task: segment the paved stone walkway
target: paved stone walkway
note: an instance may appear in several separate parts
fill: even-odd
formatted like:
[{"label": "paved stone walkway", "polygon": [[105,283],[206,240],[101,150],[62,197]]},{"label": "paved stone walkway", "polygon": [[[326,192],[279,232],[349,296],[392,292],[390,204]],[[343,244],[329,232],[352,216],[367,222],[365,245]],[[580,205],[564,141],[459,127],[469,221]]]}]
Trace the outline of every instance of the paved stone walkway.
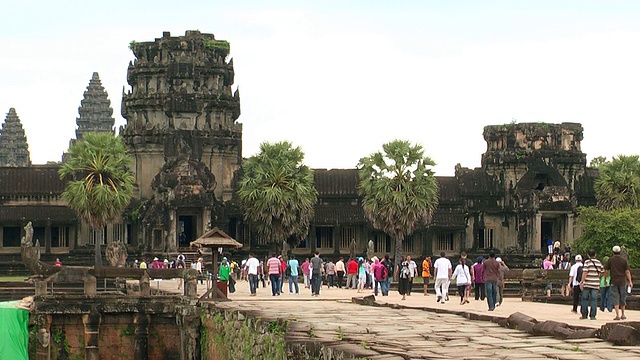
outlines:
[{"label": "paved stone walkway", "polygon": [[[434,295],[425,296],[415,293],[404,302],[396,292],[387,297],[378,297],[383,301],[416,308],[396,309],[353,304],[350,299],[354,296],[372,294],[340,289],[322,289],[320,297],[311,297],[307,288],[299,295],[289,295],[287,290],[283,295],[272,297],[269,288],[260,288],[256,297],[248,297],[248,283],[239,281],[236,293],[229,295],[232,301],[217,303],[220,308],[232,310],[258,310],[264,320],[280,318],[290,319],[290,330],[287,335],[289,341],[308,342],[323,342],[338,350],[344,350],[355,355],[372,359],[583,359],[640,359],[640,347],[625,347],[615,346],[598,339],[566,340],[530,335],[520,331],[503,328],[493,322],[468,320],[456,314],[435,312],[443,309],[459,311],[472,311],[487,314],[486,303],[472,300],[471,304],[459,305],[459,299],[453,297],[445,304],[436,304]],[[491,315],[508,317],[512,313],[518,311],[534,317],[541,321],[549,319],[582,326],[599,327],[613,317],[610,313],[600,314],[597,321],[581,320],[567,306],[561,305],[524,302],[514,298],[507,298],[504,304]],[[640,320],[640,312],[631,311],[626,315],[631,320]],[[173,284],[169,281],[163,281],[160,287],[169,291]],[[199,292],[206,291],[203,285]]]}]

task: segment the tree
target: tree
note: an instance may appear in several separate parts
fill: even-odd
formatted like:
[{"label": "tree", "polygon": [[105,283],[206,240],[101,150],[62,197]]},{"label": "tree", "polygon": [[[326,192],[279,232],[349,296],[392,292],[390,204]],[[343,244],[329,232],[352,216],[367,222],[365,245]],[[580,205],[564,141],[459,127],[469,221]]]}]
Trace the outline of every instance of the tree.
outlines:
[{"label": "tree", "polygon": [[598,208],[605,210],[610,210],[620,208],[636,208],[640,207],[640,163],[638,155],[627,156],[625,155],[619,155],[618,157],[614,157],[612,161],[603,163],[600,167],[600,176],[596,181],[594,187]]},{"label": "tree", "polygon": [[[70,208],[74,210],[80,218],[90,226],[92,230],[101,230],[109,223],[119,218],[129,202],[133,193],[134,181],[133,175],[126,169],[132,160],[126,153],[126,149],[119,138],[110,133],[85,133],[82,140],[77,141],[69,150],[69,157],[63,164],[59,171],[60,179],[70,178],[62,197]],[[102,257],[100,247],[100,240],[95,242],[95,266],[102,266]]]},{"label": "tree", "polygon": [[602,156],[599,156],[592,159],[589,164],[589,167],[594,168],[601,168],[599,167],[607,162],[606,157]]},{"label": "tree", "polygon": [[403,255],[403,240],[419,227],[427,225],[431,219],[438,205],[438,184],[430,167],[435,165],[434,161],[424,155],[423,147],[419,145],[411,145],[408,141],[400,140],[394,140],[383,145],[383,152],[379,151],[360,159],[358,165],[360,181],[359,192],[363,199],[363,207],[365,215],[374,228],[381,230],[395,239],[395,258],[396,264]]},{"label": "tree", "polygon": [[237,192],[240,205],[244,212],[244,217],[247,222],[256,228],[259,234],[270,241],[282,245],[289,239],[290,245],[295,246],[297,241],[307,237],[310,221],[313,216],[318,194],[314,186],[313,170],[303,164],[304,154],[299,146],[294,148],[290,142],[284,141],[276,143],[263,142],[260,147],[260,153],[243,161],[242,168],[243,173]]},{"label": "tree", "polygon": [[591,249],[595,249],[600,258],[611,253],[612,247],[616,245],[625,246],[628,250],[629,262],[632,267],[636,267],[640,266],[640,209],[635,209],[625,208],[606,211],[601,210],[594,207],[582,207],[578,209],[579,215],[577,219],[578,223],[584,227],[582,235],[575,241],[573,250],[577,254],[581,254],[585,255]]}]

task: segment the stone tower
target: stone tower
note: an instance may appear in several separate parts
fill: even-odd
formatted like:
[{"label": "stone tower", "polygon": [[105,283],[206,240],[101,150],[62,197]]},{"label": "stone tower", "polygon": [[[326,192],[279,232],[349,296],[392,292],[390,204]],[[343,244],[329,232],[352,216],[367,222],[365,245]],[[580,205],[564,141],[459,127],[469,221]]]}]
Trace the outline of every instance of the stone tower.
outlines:
[{"label": "stone tower", "polygon": [[78,127],[76,131],[76,139],[82,139],[83,133],[94,132],[114,132],[115,119],[112,117],[113,111],[108,95],[101,83],[98,73],[94,72],[85,92],[84,97],[78,110],[80,116],[75,120]]},{"label": "stone tower", "polygon": [[15,108],[10,108],[0,133],[0,167],[27,167],[31,165],[31,163],[26,136],[19,118],[17,115]]},{"label": "stone tower", "polygon": [[239,91],[233,92],[234,72],[233,61],[227,59],[230,51],[229,43],[223,40],[216,40],[213,34],[204,34],[197,31],[187,31],[184,36],[172,37],[168,31],[152,42],[133,42],[129,45],[136,58],[129,65],[127,77],[131,90],[123,94],[122,115],[128,121],[120,133],[134,160],[133,169],[144,211],[139,214],[145,226],[141,240],[152,249],[174,250],[178,242],[187,245],[211,226],[213,208],[232,197],[232,179],[241,161],[241,147],[242,125],[236,122],[240,114]]}]

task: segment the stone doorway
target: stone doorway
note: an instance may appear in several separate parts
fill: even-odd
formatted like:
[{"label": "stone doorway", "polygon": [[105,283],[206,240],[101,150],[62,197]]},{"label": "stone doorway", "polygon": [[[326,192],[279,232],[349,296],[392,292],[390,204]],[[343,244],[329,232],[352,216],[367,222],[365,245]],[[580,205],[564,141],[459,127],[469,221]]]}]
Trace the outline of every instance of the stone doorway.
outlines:
[{"label": "stone doorway", "polygon": [[180,215],[178,218],[178,232],[177,230],[178,238],[178,243],[179,247],[189,247],[189,243],[197,238],[197,223],[196,216],[192,215]]},{"label": "stone doorway", "polygon": [[548,254],[548,239],[555,241],[554,236],[554,221],[550,220],[542,220],[541,225],[541,235],[540,244],[541,248],[540,249],[543,254]]}]

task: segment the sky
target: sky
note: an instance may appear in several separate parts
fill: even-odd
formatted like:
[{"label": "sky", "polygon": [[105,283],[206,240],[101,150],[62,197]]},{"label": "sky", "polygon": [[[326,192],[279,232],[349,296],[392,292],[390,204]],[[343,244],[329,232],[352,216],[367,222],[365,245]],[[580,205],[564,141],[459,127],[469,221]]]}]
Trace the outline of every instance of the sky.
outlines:
[{"label": "sky", "polygon": [[313,168],[355,168],[360,158],[382,149],[382,144],[398,138],[423,145],[426,155],[436,162],[435,175],[453,176],[455,164],[477,168],[487,147],[482,135],[484,126],[519,122],[579,122],[585,127],[582,149],[589,161],[594,157],[638,154],[638,132],[640,124],[640,1],[424,1],[334,0],[314,1],[118,1],[47,1],[26,0],[0,4],[0,113],[5,114],[14,106],[25,130],[33,164],[59,161],[75,132],[79,105],[93,72],[97,71],[110,98],[118,128],[127,122],[119,115],[123,89],[130,90],[126,82],[127,65],[134,57],[127,45],[133,40],[141,42],[161,37],[164,30],[177,37],[187,30],[199,30],[230,42],[235,69],[235,86],[240,88],[244,158],[257,154],[261,143],[288,140],[305,151],[305,163]]}]

